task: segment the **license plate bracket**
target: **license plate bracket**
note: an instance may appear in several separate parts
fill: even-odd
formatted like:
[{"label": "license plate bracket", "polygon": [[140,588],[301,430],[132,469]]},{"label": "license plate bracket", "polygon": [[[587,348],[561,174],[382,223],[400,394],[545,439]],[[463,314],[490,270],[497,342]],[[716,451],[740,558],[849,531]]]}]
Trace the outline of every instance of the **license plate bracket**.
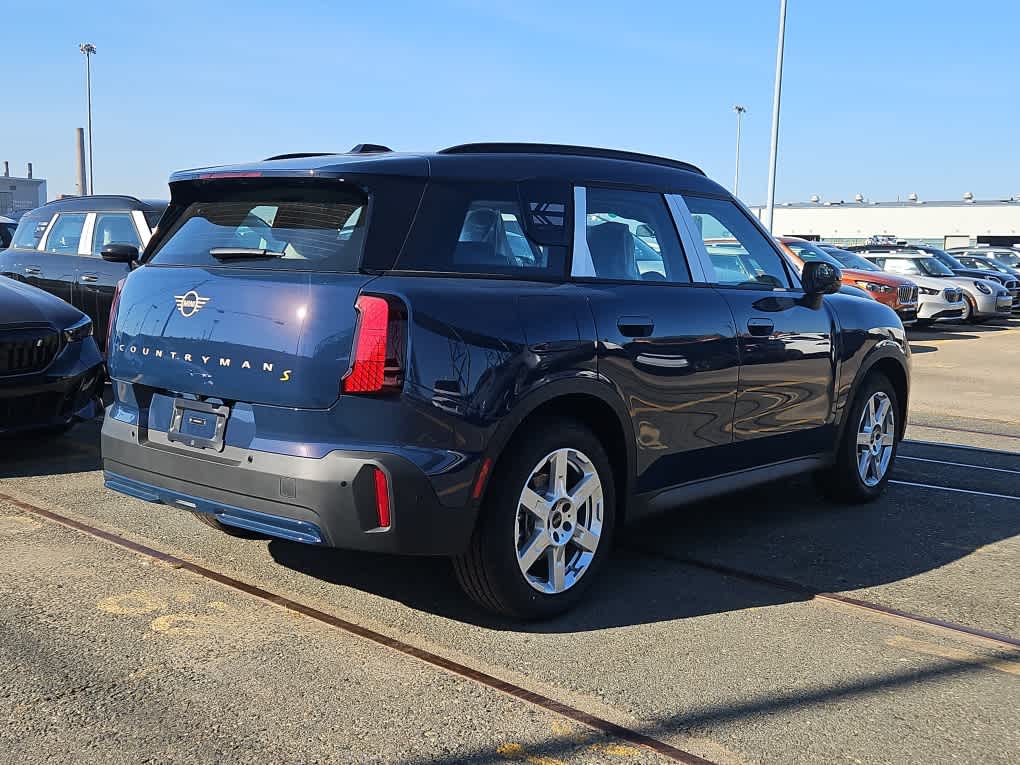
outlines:
[{"label": "license plate bracket", "polygon": [[229,406],[188,399],[175,399],[172,417],[167,436],[168,440],[201,449],[209,449],[219,452],[224,450],[224,433],[230,410]]}]

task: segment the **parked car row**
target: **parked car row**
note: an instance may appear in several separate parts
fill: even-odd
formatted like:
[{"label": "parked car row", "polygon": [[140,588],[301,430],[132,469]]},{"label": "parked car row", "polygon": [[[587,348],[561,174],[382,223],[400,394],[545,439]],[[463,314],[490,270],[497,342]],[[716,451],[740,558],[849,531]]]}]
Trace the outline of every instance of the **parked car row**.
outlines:
[{"label": "parked car row", "polygon": [[980,324],[994,318],[1007,318],[1016,310],[1020,310],[1020,281],[1004,265],[971,268],[944,250],[924,245],[865,245],[843,248],[823,242],[813,242],[795,237],[779,237],[779,241],[797,267],[810,260],[824,260],[842,268],[844,284],[855,286],[896,310],[905,325],[927,326],[937,321],[961,320]]},{"label": "parked car row", "polygon": [[[161,206],[119,196],[55,202],[25,216],[0,261],[7,288],[63,307],[53,318],[14,305],[0,338],[26,325],[58,331],[54,354],[85,354],[80,369],[95,372],[102,343],[114,395],[102,428],[105,486],[123,494],[193,512],[214,528],[349,549],[450,556],[463,589],[485,608],[523,618],[546,617],[572,606],[596,581],[622,520],[802,472],[814,472],[823,491],[846,502],[874,500],[887,484],[903,431],[909,390],[909,347],[897,308],[909,320],[914,293],[905,280],[862,269],[847,283],[839,261],[804,254],[798,268],[744,206],[696,167],[676,160],[585,147],[478,143],[425,154],[400,154],[369,144],[342,155],[290,154],[247,165],[184,171],[171,177],[171,203],[153,231]],[[868,282],[892,286],[895,302],[867,300]],[[90,395],[94,385],[73,368],[64,379]]]}]

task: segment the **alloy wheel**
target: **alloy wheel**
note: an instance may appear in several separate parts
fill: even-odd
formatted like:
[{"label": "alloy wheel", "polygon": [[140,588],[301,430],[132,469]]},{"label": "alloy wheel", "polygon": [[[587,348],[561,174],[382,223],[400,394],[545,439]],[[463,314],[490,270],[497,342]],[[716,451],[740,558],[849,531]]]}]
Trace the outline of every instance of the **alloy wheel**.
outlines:
[{"label": "alloy wheel", "polygon": [[859,477],[866,486],[873,487],[880,483],[888,470],[895,446],[895,416],[890,396],[879,390],[870,397],[862,412],[856,439]]},{"label": "alloy wheel", "polygon": [[592,461],[578,449],[562,448],[550,453],[539,462],[532,471],[519,498],[515,526],[515,545],[518,564],[525,579],[533,588],[545,594],[554,595],[564,592],[576,584],[591,566],[602,535],[604,511],[604,494],[601,480]]}]

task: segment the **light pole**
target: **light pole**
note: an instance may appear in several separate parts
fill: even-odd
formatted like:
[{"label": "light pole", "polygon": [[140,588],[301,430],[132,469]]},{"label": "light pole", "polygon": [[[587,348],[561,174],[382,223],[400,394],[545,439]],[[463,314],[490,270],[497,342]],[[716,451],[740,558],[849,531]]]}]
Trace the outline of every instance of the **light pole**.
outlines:
[{"label": "light pole", "polygon": [[772,233],[775,198],[775,190],[777,159],[783,62],[787,0],[780,0],[779,33],[777,47],[777,54],[771,135],[769,174],[765,227]]},{"label": "light pole", "polygon": [[747,111],[743,105],[735,105],[733,108],[736,114],[736,145],[735,168],[733,190],[734,196],[738,196],[739,184],[740,154],[741,146],[741,122],[743,114]]},{"label": "light pole", "polygon": [[97,51],[95,46],[90,43],[83,43],[78,47],[86,60],[87,115],[88,142],[89,150],[88,154],[89,170],[89,176],[87,186],[83,191],[87,194],[89,188],[94,195],[93,147],[92,126],[91,87],[90,64],[90,59]]}]

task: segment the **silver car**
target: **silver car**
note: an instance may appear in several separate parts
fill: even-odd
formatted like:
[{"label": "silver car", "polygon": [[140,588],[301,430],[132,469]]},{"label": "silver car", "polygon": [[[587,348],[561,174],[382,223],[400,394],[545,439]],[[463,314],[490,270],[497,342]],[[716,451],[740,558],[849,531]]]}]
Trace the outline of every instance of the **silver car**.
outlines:
[{"label": "silver car", "polygon": [[[996,281],[959,276],[933,256],[914,250],[899,251],[887,249],[879,252],[859,251],[862,255],[886,271],[907,277],[917,282],[920,288],[920,300],[923,305],[926,297],[933,298],[932,293],[941,291],[949,303],[958,303],[950,313],[926,316],[926,311],[919,311],[919,324],[925,319],[942,319],[957,318],[975,323],[983,322],[996,317],[1008,318],[1012,311],[1012,296],[1002,284]],[[962,300],[954,300],[954,296],[947,291],[953,287],[961,293]]]}]

